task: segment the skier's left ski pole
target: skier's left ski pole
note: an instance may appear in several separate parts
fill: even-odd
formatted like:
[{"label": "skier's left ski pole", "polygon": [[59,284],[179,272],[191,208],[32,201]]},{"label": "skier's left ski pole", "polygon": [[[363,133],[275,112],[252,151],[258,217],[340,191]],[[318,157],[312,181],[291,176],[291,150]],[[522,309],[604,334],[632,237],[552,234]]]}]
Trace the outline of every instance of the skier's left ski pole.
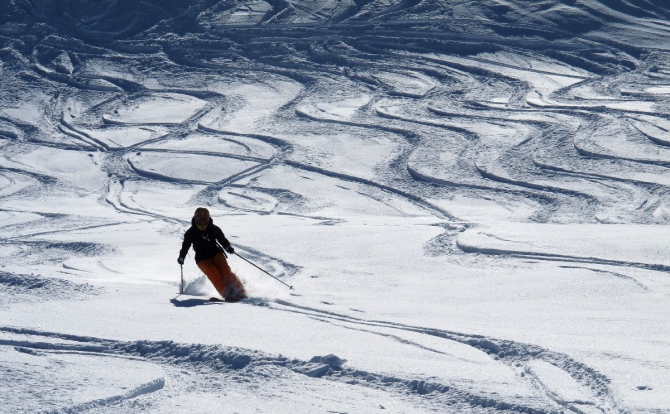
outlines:
[{"label": "skier's left ski pole", "polygon": [[295,289],[291,286],[282,281],[268,272],[258,266],[252,262],[241,256],[237,253],[236,252],[232,254],[234,254],[253,266],[260,270],[271,277],[288,287],[289,287],[291,291]]}]

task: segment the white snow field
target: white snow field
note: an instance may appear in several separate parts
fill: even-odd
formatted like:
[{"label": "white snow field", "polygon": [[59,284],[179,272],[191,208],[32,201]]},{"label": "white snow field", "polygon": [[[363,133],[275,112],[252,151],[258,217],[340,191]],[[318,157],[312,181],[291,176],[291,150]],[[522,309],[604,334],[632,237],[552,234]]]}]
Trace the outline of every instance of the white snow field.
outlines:
[{"label": "white snow field", "polygon": [[[0,0],[0,413],[670,413],[670,4],[665,0],[286,0],[106,1]],[[181,270],[175,259],[195,208],[207,206],[239,254],[276,276],[276,281],[234,255],[229,260],[252,297],[238,304],[208,301],[216,293],[189,255],[183,269],[186,294],[180,294]]]}]

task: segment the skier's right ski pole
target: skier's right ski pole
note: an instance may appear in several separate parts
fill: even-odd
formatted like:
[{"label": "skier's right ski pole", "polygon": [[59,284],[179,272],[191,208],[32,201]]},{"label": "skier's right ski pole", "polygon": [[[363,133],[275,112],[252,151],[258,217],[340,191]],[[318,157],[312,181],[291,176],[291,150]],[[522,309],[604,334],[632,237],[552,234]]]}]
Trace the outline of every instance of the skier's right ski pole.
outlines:
[{"label": "skier's right ski pole", "polygon": [[234,254],[253,266],[260,270],[271,277],[288,287],[291,289],[289,290],[294,290],[293,287],[287,284],[271,274],[247,259],[241,256],[237,253],[235,252]]},{"label": "skier's right ski pole", "polygon": [[180,265],[181,271],[181,279],[180,290],[180,294],[183,294],[183,265]]}]

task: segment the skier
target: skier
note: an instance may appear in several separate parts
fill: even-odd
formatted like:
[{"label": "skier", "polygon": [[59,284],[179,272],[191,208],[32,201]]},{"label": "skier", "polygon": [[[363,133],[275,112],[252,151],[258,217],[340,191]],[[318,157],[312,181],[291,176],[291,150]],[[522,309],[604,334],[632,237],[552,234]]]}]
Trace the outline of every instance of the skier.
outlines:
[{"label": "skier", "polygon": [[222,297],[228,302],[234,302],[247,297],[245,288],[237,277],[231,270],[227,262],[224,249],[230,254],[235,253],[234,249],[219,227],[213,224],[209,211],[205,208],[199,206],[196,210],[192,219],[192,226],[186,231],[178,259],[178,264],[183,265],[187,253],[192,244],[195,252],[195,260],[198,267],[208,278]]}]

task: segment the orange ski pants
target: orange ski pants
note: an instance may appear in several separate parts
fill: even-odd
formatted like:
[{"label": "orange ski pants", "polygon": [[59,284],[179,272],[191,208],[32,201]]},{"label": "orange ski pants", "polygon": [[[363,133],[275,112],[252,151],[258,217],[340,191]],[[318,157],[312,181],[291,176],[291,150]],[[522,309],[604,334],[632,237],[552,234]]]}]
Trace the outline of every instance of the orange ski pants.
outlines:
[{"label": "orange ski pants", "polygon": [[225,298],[228,296],[238,296],[241,294],[246,294],[244,287],[239,279],[232,271],[223,253],[219,253],[209,259],[198,261],[197,265],[200,269],[208,278],[222,297]]}]

